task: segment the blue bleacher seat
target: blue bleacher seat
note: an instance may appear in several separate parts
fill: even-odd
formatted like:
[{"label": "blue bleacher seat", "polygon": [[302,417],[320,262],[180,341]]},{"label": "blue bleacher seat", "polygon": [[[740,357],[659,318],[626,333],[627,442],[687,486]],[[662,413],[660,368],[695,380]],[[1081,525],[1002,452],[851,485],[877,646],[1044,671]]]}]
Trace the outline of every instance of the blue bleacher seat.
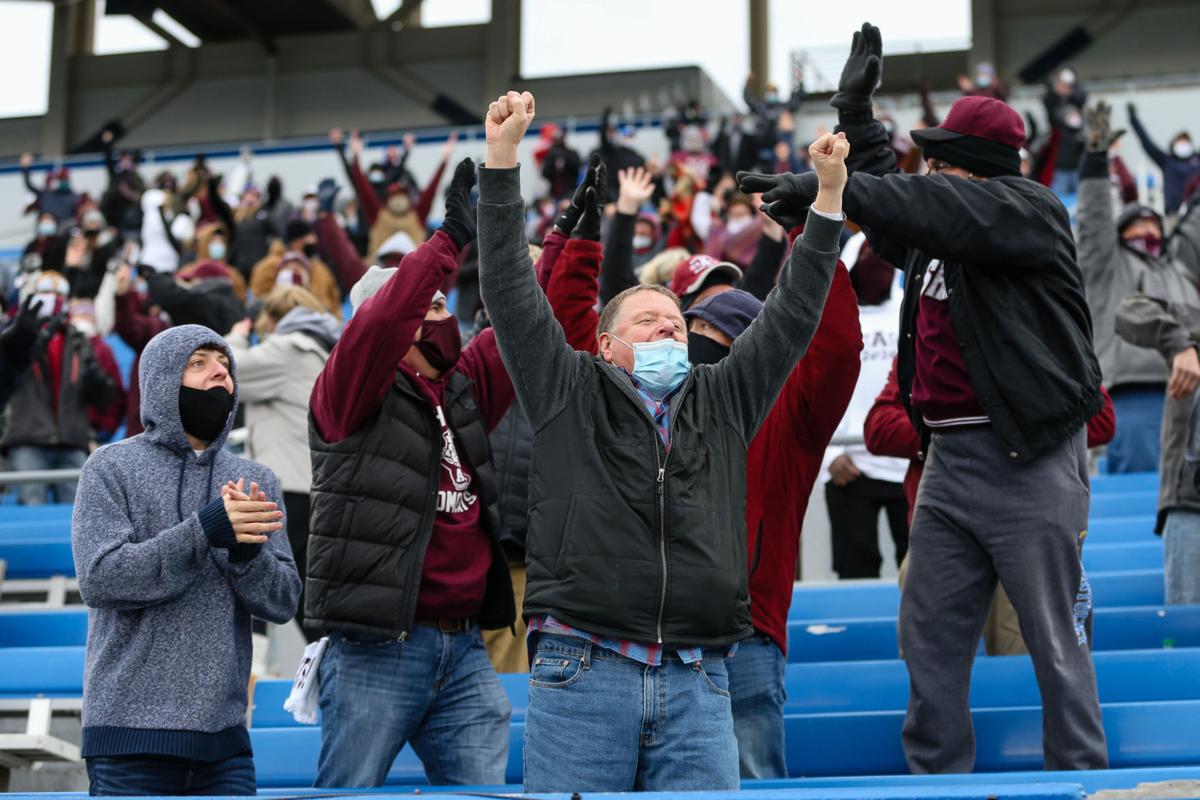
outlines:
[{"label": "blue bleacher seat", "polygon": [[19,538],[0,537],[0,558],[7,562],[5,577],[10,579],[33,578],[44,578],[54,576],[75,576],[75,569],[69,537],[63,538],[46,539],[35,535],[31,536],[26,535]]},{"label": "blue bleacher seat", "polygon": [[27,646],[0,647],[0,699],[22,699],[36,696],[55,697],[82,697],[85,650],[84,646],[43,647]]},{"label": "blue bleacher seat", "polygon": [[[848,581],[818,585],[798,583],[794,589],[789,620],[814,620],[895,615],[899,607],[900,589],[893,580]],[[1088,572],[1097,607],[1108,607],[1161,604],[1164,599],[1162,569]]]},{"label": "blue bleacher seat", "polygon": [[[40,521],[45,520],[66,521],[69,526],[73,509],[73,504],[47,504],[31,506],[14,505],[3,508],[0,512],[0,524],[25,521]],[[0,475],[0,483],[4,477]]]},{"label": "blue bleacher seat", "polygon": [[87,609],[77,606],[50,610],[30,610],[11,609],[0,612],[0,648],[5,648],[82,646],[86,644],[87,624]]},{"label": "blue bleacher seat", "polygon": [[1085,553],[1089,546],[1100,544],[1161,542],[1161,538],[1154,533],[1156,519],[1154,515],[1140,515],[1126,516],[1122,515],[1090,520],[1087,538],[1084,547]]},{"label": "blue bleacher seat", "polygon": [[1159,472],[1149,472],[1118,474],[1108,474],[1104,473],[1090,477],[1092,496],[1108,494],[1150,491],[1157,491],[1159,487]]},{"label": "blue bleacher seat", "polygon": [[1117,516],[1152,515],[1156,513],[1159,498],[1157,486],[1153,489],[1127,492],[1104,492],[1092,495],[1089,513],[1091,520],[1097,520]]},{"label": "blue bleacher seat", "polygon": [[[897,658],[896,619],[894,615],[871,618],[830,619],[789,622],[789,645],[788,660],[794,663],[853,660],[884,660]],[[1177,647],[1200,647],[1200,605],[1185,606],[1152,606],[1098,609],[1094,615],[1093,648],[1099,651]]]},{"label": "blue bleacher seat", "polygon": [[[901,747],[901,729],[904,711],[883,711],[788,715],[785,719],[789,775],[848,775],[901,773],[907,770]],[[1200,765],[1200,700],[1103,704],[1102,710],[1111,767]],[[1042,715],[1040,706],[1016,707],[973,710],[977,746],[976,771],[996,771],[1040,768],[1042,760],[1041,742]]]},{"label": "blue bleacher seat", "polygon": [[1163,567],[1164,551],[1162,541],[1156,537],[1155,541],[1104,544],[1089,542],[1083,549],[1082,560],[1085,568],[1090,574],[1110,571],[1151,569],[1160,571]]}]

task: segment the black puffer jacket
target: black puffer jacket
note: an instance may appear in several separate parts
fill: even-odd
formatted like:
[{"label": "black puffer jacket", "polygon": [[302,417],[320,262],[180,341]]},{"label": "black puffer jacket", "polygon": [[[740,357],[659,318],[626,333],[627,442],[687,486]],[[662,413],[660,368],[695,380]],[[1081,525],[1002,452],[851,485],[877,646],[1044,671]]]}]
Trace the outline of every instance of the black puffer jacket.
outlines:
[{"label": "black puffer jacket", "polygon": [[[310,416],[309,429],[313,474],[305,599],[305,627],[320,631],[340,631],[351,635],[406,638],[413,624],[422,570],[436,514],[442,439],[440,427],[427,401],[399,371],[378,415],[348,438],[333,444],[324,442]],[[493,541],[493,554],[478,624],[485,629],[504,628],[516,619],[509,569],[498,542],[495,480],[487,434],[467,378],[456,371],[446,384],[444,406],[460,448],[459,453],[473,469],[484,510],[482,521]]]},{"label": "black puffer jacket", "polygon": [[528,523],[529,482],[533,444],[533,432],[527,416],[518,402],[514,403],[490,436],[499,495],[500,540],[508,561],[524,565],[526,555],[525,546]]}]

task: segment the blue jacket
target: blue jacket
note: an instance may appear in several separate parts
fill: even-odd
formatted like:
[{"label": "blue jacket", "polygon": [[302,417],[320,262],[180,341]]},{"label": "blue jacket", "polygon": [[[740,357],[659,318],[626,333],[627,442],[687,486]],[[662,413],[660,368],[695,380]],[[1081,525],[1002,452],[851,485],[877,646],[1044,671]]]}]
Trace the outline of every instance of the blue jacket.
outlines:
[{"label": "blue jacket", "polygon": [[72,523],[73,552],[82,598],[90,608],[84,688],[82,752],[83,756],[153,754],[214,761],[251,750],[245,721],[251,653],[251,616],[283,624],[296,612],[301,585],[285,530],[276,531],[264,545],[237,545],[218,491],[227,480],[257,482],[270,499],[283,507],[278,481],[270,469],[222,450],[236,411],[236,403],[222,434],[198,455],[191,448],[180,421],[178,395],[188,355],[206,343],[230,353],[222,338],[202,326],[187,325],[169,329],[151,340],[141,357],[140,382],[144,434],[97,449],[82,469]]}]

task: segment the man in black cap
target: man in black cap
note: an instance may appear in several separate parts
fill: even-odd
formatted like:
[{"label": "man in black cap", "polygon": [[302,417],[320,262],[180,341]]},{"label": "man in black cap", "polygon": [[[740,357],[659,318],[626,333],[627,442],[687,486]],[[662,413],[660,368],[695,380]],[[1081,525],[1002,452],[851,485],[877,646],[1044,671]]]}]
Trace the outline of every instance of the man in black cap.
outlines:
[{"label": "man in black cap", "polygon": [[[1108,764],[1090,649],[1091,594],[1079,561],[1078,540],[1087,523],[1089,491],[1084,424],[1100,407],[1100,369],[1092,347],[1092,327],[1066,210],[1049,189],[1019,176],[1024,127],[1020,115],[999,100],[982,97],[961,97],[939,128],[912,132],[926,159],[930,175],[899,175],[884,129],[872,116],[872,96],[882,72],[879,30],[867,24],[857,33],[833,103],[851,145],[851,175],[845,191],[845,213],[865,229],[875,252],[907,273],[897,365],[901,396],[923,438],[926,467],[911,527],[909,576],[902,592],[899,633],[910,674],[910,701],[902,735],[906,758],[913,773],[971,771],[975,747],[969,705],[970,671],[998,577],[1014,605],[1034,663],[1044,706],[1044,761],[1046,769],[1098,769]],[[755,176],[739,175],[742,192],[764,191],[764,210],[789,227],[810,204],[816,187],[806,175]]]},{"label": "man in black cap", "polygon": [[1195,349],[1186,346],[1165,359],[1153,349],[1135,346],[1118,335],[1115,326],[1119,304],[1135,292],[1152,299],[1200,307],[1194,280],[1200,267],[1187,253],[1180,260],[1164,242],[1162,219],[1156,211],[1140,204],[1130,203],[1117,216],[1109,173],[1109,149],[1124,131],[1110,131],[1110,107],[1102,102],[1088,111],[1086,129],[1087,150],[1079,174],[1077,248],[1095,331],[1095,348],[1102,370],[1103,380],[1112,397],[1118,423],[1116,434],[1107,451],[1107,469],[1111,474],[1159,469],[1160,433],[1167,383],[1177,384],[1181,375],[1200,366]]}]

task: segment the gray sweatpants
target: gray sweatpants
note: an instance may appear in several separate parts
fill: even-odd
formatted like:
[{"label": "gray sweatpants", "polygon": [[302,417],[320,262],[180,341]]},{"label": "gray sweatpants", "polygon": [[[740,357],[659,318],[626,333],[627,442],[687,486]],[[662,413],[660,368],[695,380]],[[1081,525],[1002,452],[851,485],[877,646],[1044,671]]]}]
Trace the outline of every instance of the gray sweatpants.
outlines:
[{"label": "gray sweatpants", "polygon": [[1034,667],[1042,697],[1044,768],[1053,770],[1106,768],[1107,752],[1090,649],[1090,588],[1082,576],[1078,547],[1080,533],[1086,529],[1090,497],[1084,430],[1033,462],[1016,462],[990,426],[934,433],[917,497],[910,535],[910,570],[902,591],[899,624],[900,640],[910,675],[910,700],[903,730],[903,744],[909,768],[914,773],[970,772],[975,761],[975,741],[969,706],[970,672],[998,577],[1016,610]]}]

